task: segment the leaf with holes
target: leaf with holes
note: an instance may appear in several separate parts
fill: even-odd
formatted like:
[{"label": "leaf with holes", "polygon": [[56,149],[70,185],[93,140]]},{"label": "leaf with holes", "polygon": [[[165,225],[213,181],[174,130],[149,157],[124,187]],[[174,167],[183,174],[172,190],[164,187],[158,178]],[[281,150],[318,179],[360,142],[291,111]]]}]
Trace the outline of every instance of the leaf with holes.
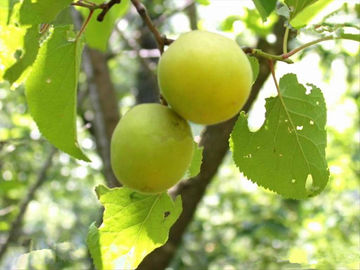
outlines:
[{"label": "leaf with holes", "polygon": [[287,74],[280,79],[280,90],[282,98],[276,97],[268,98],[266,104],[266,119],[262,127],[256,132],[249,131],[247,118],[243,112],[237,122],[231,135],[231,145],[234,161],[246,177],[259,185],[276,192],[287,198],[298,199],[303,199],[320,193],[326,185],[329,177],[329,173],[325,157],[326,137],[325,125],[326,121],[326,105],[321,90],[312,85],[311,93],[307,94],[304,86],[298,83],[296,74]]},{"label": "leaf with holes", "polygon": [[145,256],[158,247],[166,243],[170,228],[178,218],[182,210],[181,198],[177,197],[175,201],[170,198],[167,193],[155,194],[146,194],[138,193],[131,189],[123,187],[119,188],[109,189],[104,186],[97,186],[96,191],[100,201],[104,206],[103,224],[97,229],[94,224],[90,226],[87,242],[92,258],[97,269],[136,269]]},{"label": "leaf with holes", "polygon": [[82,42],[71,39],[73,33],[69,26],[55,28],[51,36],[42,45],[25,84],[26,95],[31,115],[35,121],[41,133],[54,145],[60,149],[76,158],[89,161],[79,147],[77,142],[76,119],[76,108],[77,92],[76,94],[82,47]]}]

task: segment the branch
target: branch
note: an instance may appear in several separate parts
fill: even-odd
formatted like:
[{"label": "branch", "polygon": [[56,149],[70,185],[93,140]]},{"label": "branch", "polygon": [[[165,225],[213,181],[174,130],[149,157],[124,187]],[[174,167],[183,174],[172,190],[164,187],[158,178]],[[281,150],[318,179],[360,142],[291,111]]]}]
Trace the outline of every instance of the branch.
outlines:
[{"label": "branch", "polygon": [[155,26],[150,17],[145,6],[138,0],[131,0],[132,3],[136,9],[141,18],[153,35],[156,41],[159,50],[161,55],[164,51],[164,47],[165,45],[169,45],[174,41],[165,37],[167,36],[162,36],[158,30]]},{"label": "branch", "polygon": [[30,188],[24,198],[20,205],[18,214],[9,227],[11,228],[8,234],[8,236],[4,243],[0,248],[0,259],[3,257],[8,248],[10,243],[14,241],[18,235],[18,232],[28,205],[33,198],[35,193],[41,185],[45,182],[46,178],[46,174],[52,163],[52,159],[57,150],[53,147],[52,147],[48,156],[42,166],[39,172],[36,180]]},{"label": "branch", "polygon": [[105,16],[108,12],[115,4],[118,4],[122,1],[120,0],[111,0],[107,3],[98,4],[98,5],[92,2],[84,0],[80,0],[78,1],[70,4],[73,6],[77,6],[84,7],[89,9],[91,14],[92,13],[97,9],[101,9],[102,10],[100,14],[97,17],[97,21],[101,22],[103,21]]},{"label": "branch", "polygon": [[[111,168],[110,159],[110,141],[112,132],[119,120],[119,111],[117,105],[117,100],[114,88],[111,80],[105,56],[101,53],[87,48],[84,48],[82,65],[87,78],[87,83],[91,105],[95,111],[93,124],[94,128],[94,135],[96,142],[97,150],[103,162],[103,172],[106,182],[109,187],[115,187],[120,185],[113,173]],[[76,27],[80,27],[82,18],[79,13],[74,10],[72,13],[73,20]]]},{"label": "branch", "polygon": [[[201,143],[204,147],[203,158],[200,175],[180,183],[171,190],[171,196],[181,195],[183,203],[183,212],[171,229],[168,242],[163,246],[157,249],[145,258],[137,270],[151,270],[153,269],[162,270],[166,268],[173,257],[181,241],[183,235],[188,225],[192,220],[197,207],[205,193],[208,185],[211,181],[228,150],[228,139],[237,117],[220,124],[206,127],[202,137]],[[265,61],[260,61],[260,70],[258,78],[253,86],[250,96],[243,109],[245,111],[249,111],[260,90],[270,73],[270,69]],[[258,48],[269,51],[274,51],[279,54],[282,53],[283,20],[280,20],[274,27],[274,32],[277,36],[277,42],[273,44],[269,44],[266,40],[260,39],[258,43]]]}]

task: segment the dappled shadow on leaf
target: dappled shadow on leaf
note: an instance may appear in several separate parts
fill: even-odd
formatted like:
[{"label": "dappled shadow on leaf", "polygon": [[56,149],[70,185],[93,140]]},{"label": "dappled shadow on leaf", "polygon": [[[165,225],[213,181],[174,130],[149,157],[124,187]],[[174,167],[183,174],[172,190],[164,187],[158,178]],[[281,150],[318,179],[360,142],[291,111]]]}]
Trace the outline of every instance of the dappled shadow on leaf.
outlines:
[{"label": "dappled shadow on leaf", "polygon": [[28,29],[24,37],[24,44],[22,54],[19,60],[6,70],[4,77],[7,80],[12,84],[17,80],[26,69],[28,67],[32,65],[36,58],[39,48],[39,41],[40,35],[38,31],[38,26],[33,26],[29,29]]}]

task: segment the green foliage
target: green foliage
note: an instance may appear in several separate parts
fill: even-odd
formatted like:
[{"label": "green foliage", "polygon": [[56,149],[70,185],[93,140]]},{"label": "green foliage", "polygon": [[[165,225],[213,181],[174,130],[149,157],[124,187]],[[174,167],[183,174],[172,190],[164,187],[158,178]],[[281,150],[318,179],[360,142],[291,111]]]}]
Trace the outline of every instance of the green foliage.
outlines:
[{"label": "green foliage", "polygon": [[266,21],[268,16],[270,15],[275,8],[277,0],[253,0],[254,3],[264,22],[265,21]]},{"label": "green foliage", "polygon": [[25,24],[36,25],[42,23],[51,23],[55,19],[59,12],[70,4],[73,0],[25,0],[21,3],[21,7],[19,13],[20,23]]},{"label": "green foliage", "polygon": [[[96,19],[101,10],[96,10],[94,13],[92,18],[87,26],[84,34],[87,45],[92,48],[97,49],[101,51],[106,51],[109,39],[114,27],[115,22],[124,15],[127,11],[129,7],[129,0],[124,0],[112,7],[110,11],[107,13],[102,22],[97,21]],[[79,9],[83,15],[83,18],[86,19],[89,11],[83,8],[79,8]],[[91,1],[98,4],[105,2],[102,0]]]},{"label": "green foliage", "polygon": [[291,10],[294,10],[289,14],[291,14],[291,18],[290,23],[294,28],[298,29],[305,26],[324,8],[331,2],[334,0],[319,0],[314,2],[314,4],[312,0],[307,1],[303,1],[303,2],[298,4],[297,1],[289,0],[290,1],[286,1],[286,2]]},{"label": "green foliage", "polygon": [[351,40],[360,42],[360,34],[352,34],[344,33],[340,33],[339,35],[341,38]]},{"label": "green foliage", "polygon": [[199,174],[202,162],[203,155],[203,151],[204,147],[202,145],[200,148],[198,144],[194,142],[194,150],[192,160],[190,164],[190,166],[186,174],[186,177],[193,177]]},{"label": "green foliage", "polygon": [[43,135],[58,148],[75,157],[87,161],[89,160],[82,152],[77,143],[76,122],[76,93],[80,63],[82,44],[80,40],[73,40],[71,36],[71,30],[69,26],[55,28],[51,36],[42,45],[39,51],[39,54],[25,83],[27,100],[31,114]]},{"label": "green foliage", "polygon": [[320,193],[326,185],[329,175],[325,158],[326,136],[325,126],[326,120],[326,109],[324,99],[320,89],[313,86],[310,94],[306,94],[306,88],[298,83],[295,74],[286,74],[280,81],[280,89],[281,97],[269,98],[266,103],[266,121],[258,132],[250,132],[247,123],[246,115],[241,114],[231,135],[231,139],[234,161],[244,175],[257,184],[276,192],[288,198],[303,199]]},{"label": "green foliage", "polygon": [[249,61],[251,65],[253,76],[253,82],[254,84],[258,76],[259,72],[259,63],[257,58],[253,56],[248,56]]},{"label": "green foliage", "polygon": [[15,269],[29,269],[36,270],[53,269],[55,265],[55,255],[52,250],[48,249],[45,249],[41,250],[37,250],[26,253],[20,256],[17,260],[15,264]]},{"label": "green foliage", "polygon": [[319,0],[285,0],[285,4],[287,5],[290,10],[290,18],[292,19],[298,14],[302,11],[308,6],[318,1]]},{"label": "green foliage", "polygon": [[196,2],[202,5],[209,5],[210,4],[210,0],[196,0]]},{"label": "green foliage", "polygon": [[[25,35],[23,37],[23,44],[21,44],[21,54],[16,60],[16,62],[7,68],[3,77],[12,84],[16,82],[19,83],[23,82],[19,79],[24,72],[28,67],[32,65],[36,58],[39,49],[40,43],[40,39],[41,35],[39,33],[37,25],[30,28],[26,29]],[[20,29],[16,29],[21,31],[20,32],[22,35],[22,31]],[[24,78],[24,76],[21,77]]]},{"label": "green foliage", "polygon": [[[359,153],[356,138],[358,118],[348,130],[340,133],[328,128],[331,145],[326,154],[332,174],[330,184],[320,196],[304,201],[284,200],[265,189],[257,189],[250,182],[237,180],[238,170],[229,164],[221,168],[218,180],[210,188],[184,240],[184,244],[172,265],[175,269],[238,269],[278,269],[299,268],[334,269],[354,269],[359,265],[358,238],[359,218],[354,203],[359,201],[358,182]],[[77,158],[86,159],[77,143],[76,114],[76,89],[79,82],[80,90],[87,87],[84,78],[78,82],[79,69],[82,47],[81,39],[74,42],[71,27],[57,27],[64,22],[57,16],[72,0],[0,0],[0,81],[7,80],[14,88],[28,78],[25,84],[29,109],[44,136],[61,149]],[[305,88],[298,83],[294,75],[286,75],[280,82],[281,96],[267,100],[267,118],[262,128],[255,133],[248,130],[246,117],[241,115],[232,135],[232,147],[236,164],[253,181],[284,196],[298,199],[317,194],[323,189],[329,177],[325,160],[325,106],[320,90],[313,86],[309,95],[305,94]],[[100,215],[96,203],[90,193],[95,178],[102,183],[101,163],[94,151],[94,143],[86,130],[80,130],[80,137],[91,143],[87,149],[95,163],[91,164],[77,163],[64,154],[56,155],[44,187],[38,190],[29,207],[24,222],[26,229],[19,232],[18,247],[11,245],[9,255],[27,252],[31,244],[40,249],[47,245],[50,249],[32,251],[21,256],[15,268],[43,269],[50,263],[50,269],[90,269],[85,241],[88,225]],[[88,236],[88,246],[98,269],[128,265],[133,269],[150,251],[166,243],[169,229],[181,213],[181,201],[179,197],[173,202],[166,194],[148,195],[135,193],[125,188],[111,190],[100,186],[97,190],[99,198],[106,208],[103,223],[99,228],[92,224]],[[37,133],[25,104],[23,87],[11,92],[7,84],[0,84],[0,239],[6,234],[18,212],[18,204],[27,194],[50,147]],[[238,20],[256,37],[267,38],[277,17],[273,12],[277,1],[254,0],[257,10],[248,10],[244,16],[234,14],[227,17],[220,29],[233,32],[233,23]],[[85,39],[89,46],[105,52],[108,48],[108,41],[115,22],[128,11],[129,1],[123,1],[112,8],[102,23],[96,22],[97,9],[84,33]],[[283,12],[292,26],[299,29],[309,23],[330,0],[286,0]],[[108,63],[122,96],[130,97],[129,89],[135,86],[129,78],[135,78],[136,64],[124,53],[121,59],[114,57]],[[331,51],[317,46],[327,76],[331,76],[329,67],[334,59],[343,59],[348,69],[349,88],[357,89],[358,85],[356,56],[340,50]],[[360,42],[359,35],[343,32],[350,23],[334,24],[325,31],[336,33],[336,37]],[[196,147],[188,174],[193,177],[199,173],[202,159],[202,147]],[[148,1],[149,9],[171,14],[169,1]],[[39,23],[53,23],[50,33],[39,34]],[[250,57],[255,80],[260,68],[255,57]],[[80,108],[84,115],[93,113],[87,103]],[[198,4],[209,5],[210,0],[197,0]],[[171,24],[164,24],[162,30],[173,30]],[[128,31],[133,31],[135,23],[129,23]],[[117,52],[120,41],[110,51]],[[7,269],[7,264],[1,261],[0,268]],[[359,3],[354,7],[359,18]],[[53,257],[62,258],[53,265]],[[283,161],[287,155],[295,159]],[[89,10],[80,8],[86,16]],[[357,21],[350,25],[356,29]],[[261,20],[268,20],[267,24],[262,24]],[[325,200],[336,204],[324,204]],[[115,254],[113,248],[122,251]]]},{"label": "green foliage", "polygon": [[104,269],[119,269],[124,268],[135,269],[147,254],[167,241],[169,229],[177,219],[182,211],[181,198],[178,196],[174,202],[166,193],[151,195],[138,193],[130,189],[123,187],[121,188],[109,189],[104,186],[97,186],[96,191],[98,196],[105,209],[103,217],[103,222],[99,229],[92,225],[87,240],[90,252],[96,266],[99,270]]},{"label": "green foliage", "polygon": [[238,21],[242,19],[242,17],[238,15],[234,15],[227,17],[221,24],[220,29],[223,31],[231,31],[233,30],[233,26],[234,22]]}]

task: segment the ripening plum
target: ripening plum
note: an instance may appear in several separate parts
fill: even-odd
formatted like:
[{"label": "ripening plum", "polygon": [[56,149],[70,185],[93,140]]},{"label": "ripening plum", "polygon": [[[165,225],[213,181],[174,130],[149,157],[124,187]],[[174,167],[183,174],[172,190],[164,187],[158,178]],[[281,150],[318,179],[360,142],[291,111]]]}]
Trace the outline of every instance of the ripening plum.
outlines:
[{"label": "ripening plum", "polygon": [[123,185],[145,193],[159,193],[165,191],[180,180],[189,166],[192,158],[193,150],[193,140],[191,130],[188,123],[171,109],[165,106],[158,104],[144,104],[136,106],[128,111],[122,118],[117,125],[113,133],[111,143],[111,164],[116,177]]},{"label": "ripening plum", "polygon": [[176,112],[184,118],[190,121],[201,124],[215,124],[229,119],[238,113],[247,100],[250,93],[252,81],[252,69],[247,57],[236,42],[219,34],[198,30],[182,34],[177,40],[173,42],[160,58],[158,69],[158,79],[161,92],[167,101]]}]

